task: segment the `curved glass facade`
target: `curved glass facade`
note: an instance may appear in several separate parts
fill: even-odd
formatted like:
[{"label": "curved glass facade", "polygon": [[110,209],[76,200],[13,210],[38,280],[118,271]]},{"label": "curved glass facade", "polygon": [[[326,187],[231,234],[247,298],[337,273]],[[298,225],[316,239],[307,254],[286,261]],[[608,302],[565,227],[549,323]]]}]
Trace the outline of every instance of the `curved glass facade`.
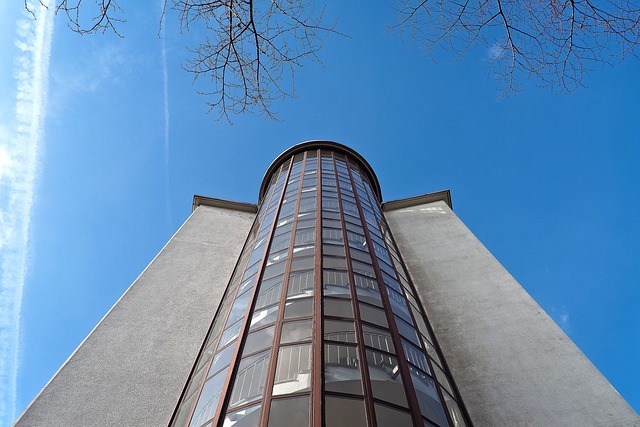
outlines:
[{"label": "curved glass facade", "polygon": [[271,166],[263,185],[259,211],[201,352],[170,424],[177,427],[312,426],[471,426],[438,347],[380,208],[380,194],[376,179],[368,164],[352,150],[334,143],[304,143],[286,152]]}]

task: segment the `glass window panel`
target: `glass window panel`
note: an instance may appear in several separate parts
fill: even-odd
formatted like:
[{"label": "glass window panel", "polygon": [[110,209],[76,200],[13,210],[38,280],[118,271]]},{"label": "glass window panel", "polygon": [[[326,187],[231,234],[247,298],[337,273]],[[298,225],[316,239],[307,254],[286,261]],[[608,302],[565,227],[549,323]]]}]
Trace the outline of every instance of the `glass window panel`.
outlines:
[{"label": "glass window panel", "polygon": [[306,228],[302,229],[298,229],[296,232],[294,245],[296,246],[307,245],[315,243],[315,228]]},{"label": "glass window panel", "polygon": [[357,348],[353,346],[330,344],[325,344],[324,360],[325,364],[324,368],[325,378],[325,391],[343,392],[362,395],[362,384],[360,370],[360,363],[358,355]]},{"label": "glass window panel", "polygon": [[391,353],[395,353],[395,348],[392,339],[391,334],[389,331],[371,327],[367,325],[362,325],[364,341],[365,345],[381,350]]},{"label": "glass window panel", "polygon": [[375,278],[375,272],[372,266],[358,261],[353,260],[352,263],[352,267],[354,272],[359,274],[373,278]]},{"label": "glass window panel", "polygon": [[285,260],[288,256],[288,246],[286,249],[275,252],[271,252],[268,256],[266,265],[269,266],[278,262]]},{"label": "glass window panel", "polygon": [[399,317],[395,316],[396,323],[399,331],[401,335],[407,338],[417,346],[420,346],[419,338],[416,331],[413,326],[402,320]]},{"label": "glass window panel", "polygon": [[186,425],[188,418],[191,414],[191,409],[194,402],[197,396],[198,395],[194,394],[190,397],[189,397],[181,403],[180,408],[176,417],[174,421],[173,425],[178,426],[182,426]]},{"label": "glass window panel", "polygon": [[332,427],[367,427],[365,408],[364,401],[360,399],[353,399],[342,397],[325,396],[325,413],[326,425]]},{"label": "glass window panel", "polygon": [[375,409],[377,424],[378,427],[388,427],[409,426],[414,425],[410,414],[381,404],[375,403]]},{"label": "glass window panel", "polygon": [[358,281],[358,277],[356,277],[356,289],[358,300],[381,307],[382,305],[381,297],[377,289],[378,288],[367,287],[363,287],[357,286]]},{"label": "glass window panel", "polygon": [[224,420],[223,427],[256,427],[259,425],[261,404],[257,404],[259,405],[250,406],[237,411],[231,412],[227,412]]},{"label": "glass window panel", "polygon": [[306,219],[302,220],[297,221],[297,230],[312,228],[315,228],[316,223],[315,219]]},{"label": "glass window panel", "polygon": [[329,295],[339,297],[350,297],[349,282],[347,271],[323,270],[323,281],[324,295]]},{"label": "glass window panel", "polygon": [[302,258],[296,258],[292,260],[291,267],[291,271],[298,271],[302,270],[313,269],[314,267],[314,262],[315,258],[313,257],[306,257]]},{"label": "glass window panel", "polygon": [[411,316],[404,296],[394,291],[389,288],[387,288],[392,310],[395,314],[399,316],[408,322],[412,322]]},{"label": "glass window panel", "polygon": [[434,368],[435,374],[438,381],[450,394],[454,394],[451,386],[446,375],[443,370],[442,370],[436,365],[432,368]]},{"label": "glass window panel", "polygon": [[297,298],[311,296],[313,295],[314,287],[314,270],[309,271],[292,273],[290,276],[288,285],[287,294],[287,298]]},{"label": "glass window panel", "polygon": [[282,274],[281,276],[276,277],[262,282],[259,289],[254,310],[255,311],[264,307],[272,305],[280,301],[280,296],[283,278]]},{"label": "glass window panel", "polygon": [[288,322],[284,323],[282,327],[281,338],[281,344],[310,340],[313,332],[312,327],[312,320],[303,320],[301,321],[296,321]]},{"label": "glass window panel", "polygon": [[429,340],[422,336],[422,340],[426,348],[429,355],[435,362],[441,366],[443,366],[443,365],[435,348],[431,342],[429,342]]},{"label": "glass window panel", "polygon": [[346,214],[344,216],[345,221],[349,223],[355,224],[359,226],[361,225],[361,221],[359,217],[359,215],[355,214],[352,215]]},{"label": "glass window panel", "polygon": [[365,263],[368,264],[372,264],[371,257],[368,252],[360,250],[353,248],[350,252],[351,258]]},{"label": "glass window panel", "polygon": [[323,243],[343,244],[343,237],[341,229],[327,228],[323,228],[322,233],[322,239]]},{"label": "glass window panel", "polygon": [[259,399],[262,397],[265,385],[266,374],[268,370],[270,351],[266,351],[261,353],[251,356],[242,359],[239,365],[229,403],[229,407],[233,407]]},{"label": "glass window panel", "polygon": [[253,276],[243,281],[238,289],[238,295],[242,294],[243,293],[254,285],[256,281],[256,275],[253,275]]},{"label": "glass window panel", "polygon": [[285,307],[284,318],[289,319],[299,317],[304,317],[311,316],[313,312],[313,298],[305,298],[286,302]]},{"label": "glass window panel", "polygon": [[304,246],[294,247],[293,252],[293,256],[296,257],[311,255],[315,254],[315,246],[313,245],[308,245]]},{"label": "glass window panel", "polygon": [[221,371],[219,374],[206,381],[199,396],[189,427],[198,427],[208,420],[214,417],[226,377],[226,371]]},{"label": "glass window panel", "polygon": [[323,219],[322,222],[323,229],[324,228],[340,228],[341,226],[341,222],[338,220],[327,219]]},{"label": "glass window panel", "polygon": [[207,376],[212,376],[210,375],[217,373],[221,369],[229,365],[231,361],[234,354],[236,345],[234,343],[217,352],[213,360],[208,372]]},{"label": "glass window panel", "polygon": [[343,245],[332,245],[327,244],[323,245],[323,254],[326,255],[339,256],[344,257],[345,255],[345,250]]},{"label": "glass window panel", "polygon": [[443,393],[445,402],[449,411],[450,416],[453,423],[453,427],[467,427],[463,417],[460,409],[458,405],[454,399],[446,393]]},{"label": "glass window panel", "polygon": [[388,355],[370,350],[366,351],[370,381],[374,397],[400,406],[407,407],[407,401],[405,392],[400,373],[400,369],[396,358]]},{"label": "glass window panel", "polygon": [[265,268],[263,276],[263,280],[266,279],[270,278],[283,274],[284,270],[285,264],[284,262],[274,264],[270,265]]},{"label": "glass window panel", "polygon": [[338,212],[326,211],[322,211],[322,217],[331,219],[338,220],[340,219],[340,213]]},{"label": "glass window panel", "polygon": [[284,233],[274,237],[272,241],[270,250],[272,253],[284,249],[288,248],[289,244],[290,237],[290,233]]},{"label": "glass window panel", "polygon": [[251,296],[251,292],[248,291],[241,295],[236,298],[230,312],[229,317],[226,324],[231,324],[239,319],[244,318],[247,310],[247,305]]},{"label": "glass window panel", "polygon": [[227,328],[222,334],[218,348],[222,348],[238,337],[242,324],[244,319],[240,319],[235,323]]},{"label": "glass window panel", "polygon": [[272,346],[275,328],[275,326],[269,326],[269,327],[250,333],[247,337],[243,350],[243,355],[247,355],[266,348]]},{"label": "glass window panel", "polygon": [[350,300],[328,298],[324,298],[324,315],[329,316],[344,317],[349,318],[353,318],[353,310],[352,305]]},{"label": "glass window panel", "polygon": [[423,350],[415,347],[405,340],[403,338],[402,342],[403,348],[407,361],[419,368],[427,373],[431,373],[428,365],[426,356],[424,355]]},{"label": "glass window panel", "polygon": [[355,327],[353,322],[342,321],[326,319],[324,322],[324,337],[326,340],[346,342],[353,343],[357,342]]},{"label": "glass window panel", "polygon": [[422,415],[441,426],[446,426],[447,424],[446,416],[442,407],[433,379],[426,374],[410,366],[409,367],[412,378],[413,385],[415,389]]},{"label": "glass window panel", "polygon": [[415,321],[416,324],[421,334],[428,337],[430,336],[430,334],[423,317],[421,314],[415,307],[411,306],[411,310],[413,314]]},{"label": "glass window panel", "polygon": [[323,259],[323,268],[343,270],[347,270],[346,263],[346,259],[341,257],[334,257],[324,256]]},{"label": "glass window panel", "polygon": [[311,344],[301,344],[303,345],[284,346],[279,348],[278,357],[274,383],[273,395],[280,395],[303,391],[310,390],[312,376],[311,372],[312,362],[312,348]]},{"label": "glass window panel", "polygon": [[250,330],[254,330],[261,327],[275,322],[277,318],[278,308],[278,304],[261,310],[254,310],[254,314],[251,319]]},{"label": "glass window panel", "polygon": [[392,277],[383,271],[382,273],[383,275],[383,279],[384,283],[393,289],[398,292],[402,292],[399,283]]},{"label": "glass window panel", "polygon": [[290,427],[308,427],[310,424],[309,415],[310,411],[309,396],[301,396],[297,397],[284,399],[275,399],[271,401],[271,408],[269,414],[269,427],[281,427],[285,426]]},{"label": "glass window panel", "polygon": [[369,305],[360,304],[360,315],[362,320],[371,323],[375,325],[384,327],[388,327],[388,324],[385,312],[380,309],[368,306]]}]

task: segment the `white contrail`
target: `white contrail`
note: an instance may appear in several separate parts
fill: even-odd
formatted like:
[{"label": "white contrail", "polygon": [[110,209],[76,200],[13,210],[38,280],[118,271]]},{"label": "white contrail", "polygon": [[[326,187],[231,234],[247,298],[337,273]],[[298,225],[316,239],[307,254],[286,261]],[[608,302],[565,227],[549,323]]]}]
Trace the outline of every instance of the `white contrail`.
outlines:
[{"label": "white contrail", "polygon": [[164,117],[164,142],[163,146],[164,150],[164,167],[165,189],[165,208],[167,225],[171,226],[170,198],[169,171],[169,125],[170,121],[169,116],[168,76],[166,50],[165,33],[165,18],[164,9],[166,5],[164,0],[159,0],[162,14],[161,17],[161,27],[160,31],[163,81],[163,95]]},{"label": "white contrail", "polygon": [[50,52],[54,26],[53,17],[53,7],[49,7],[49,0],[33,4],[32,9],[35,16],[21,19],[16,22],[17,36],[15,42],[18,52],[15,59],[14,74],[16,89],[15,117],[10,125],[1,125],[0,138],[0,385],[0,425],[11,425],[15,418],[19,359],[21,308],[27,270],[30,224],[40,151],[42,143],[47,91]]}]

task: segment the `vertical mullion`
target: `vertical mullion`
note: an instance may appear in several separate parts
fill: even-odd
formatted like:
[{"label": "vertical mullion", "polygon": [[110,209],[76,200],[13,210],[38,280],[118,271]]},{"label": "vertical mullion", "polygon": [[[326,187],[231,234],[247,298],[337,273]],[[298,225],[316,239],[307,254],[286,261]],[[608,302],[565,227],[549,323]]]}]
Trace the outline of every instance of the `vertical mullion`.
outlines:
[{"label": "vertical mullion", "polygon": [[[284,318],[285,302],[286,302],[289,277],[292,262],[293,250],[295,243],[295,234],[297,230],[298,215],[300,207],[300,202],[304,179],[306,152],[302,159],[300,181],[296,196],[296,206],[294,210],[288,252],[288,257],[284,262],[288,263],[283,272],[283,279],[280,297],[278,304],[278,312],[275,324],[272,351],[265,383],[265,390],[259,424],[261,426],[267,426],[277,365],[279,352],[279,346]],[[293,155],[292,160],[292,166],[294,157]]]},{"label": "vertical mullion", "polygon": [[[397,328],[394,315],[392,310],[381,270],[375,253],[371,254],[371,249],[374,248],[360,201],[361,199],[360,191],[355,184],[348,156],[344,156],[350,178],[354,189],[354,193],[357,207],[361,218],[367,244],[369,246],[372,263],[378,282],[384,309],[388,320],[389,326],[396,351],[396,355],[402,376],[405,390],[408,399],[414,426],[420,426],[424,424],[416,394],[406,360],[401,340],[401,336]],[[365,191],[365,198],[367,196]]]},{"label": "vertical mullion", "polygon": [[323,358],[324,346],[322,330],[323,328],[322,306],[323,308],[322,269],[322,167],[321,149],[316,150],[316,228],[315,251],[316,255],[314,277],[314,293],[313,324],[314,330],[312,336],[312,373],[313,377],[312,381],[311,400],[312,404],[310,425],[314,427],[322,427],[324,418],[323,408],[324,390],[324,379],[323,370],[324,362]]},{"label": "vertical mullion", "polygon": [[[229,389],[232,381],[236,376],[242,349],[248,332],[249,323],[251,318],[250,314],[253,310],[256,294],[259,288],[260,283],[273,237],[286,188],[293,164],[291,160],[288,168],[281,191],[271,227],[268,240],[265,244],[265,248],[262,259],[256,274],[256,282],[251,292],[251,296],[245,312],[245,317],[243,321],[237,341],[234,353],[230,363],[230,372],[228,372],[221,394],[224,397],[219,400],[215,415],[213,419],[213,425],[221,426],[223,421],[222,414],[223,410],[228,406],[228,402],[231,394]],[[276,196],[274,192],[271,199]]]},{"label": "vertical mullion", "polygon": [[[234,302],[240,287],[239,284],[234,291],[232,301],[231,299],[229,309],[224,317],[223,325],[218,336],[215,341],[214,350],[212,355],[207,365],[204,369],[209,370],[212,363],[214,359],[216,350],[226,326]],[[195,409],[200,398],[200,395],[205,384],[207,379],[207,374],[205,374],[198,389],[196,393],[197,397],[192,404],[185,425],[189,425],[193,416]],[[264,221],[264,218],[268,209],[269,204],[273,198],[276,192],[273,192],[267,201],[266,197],[261,206],[265,206],[265,215],[262,216],[262,219],[259,218],[260,214],[260,209],[258,212],[256,217],[256,221],[261,220],[257,230],[258,235]],[[242,276],[246,269],[247,265],[245,264],[240,274],[240,281],[242,281]],[[240,336],[236,339],[236,353]],[[246,262],[247,264],[251,257],[251,253],[247,258]],[[244,248],[240,255],[241,258],[246,248]],[[277,184],[277,178],[274,184],[274,189]],[[227,382],[230,375],[227,372]],[[248,244],[248,237],[247,239],[244,245]],[[268,246],[265,242],[265,251]],[[225,388],[223,388],[221,392],[225,392]],[[282,171],[279,169],[277,173],[278,174]],[[212,326],[216,319],[213,319]],[[252,252],[255,248],[249,250]],[[256,280],[256,285],[253,286],[257,286],[257,277]],[[224,299],[226,295],[222,297]],[[234,276],[232,273],[232,278]],[[218,406],[220,403],[218,401]],[[231,367],[231,364],[228,366]],[[225,385],[226,388],[226,382]]]},{"label": "vertical mullion", "polygon": [[[340,187],[339,177],[334,154],[332,152],[332,159],[335,176],[336,186],[338,197],[338,205],[342,227],[345,255],[348,260],[347,264],[348,274],[350,281],[350,292],[352,300],[352,307],[354,311],[356,332],[357,336],[357,347],[361,360],[360,367],[362,378],[365,404],[369,426],[373,427],[377,426],[373,400],[373,393],[368,369],[368,365],[364,343],[364,336],[362,328],[359,306],[355,284],[355,277],[351,261],[350,248],[348,242],[346,225],[342,201],[342,191]],[[351,185],[355,190],[355,184],[350,176]],[[364,217],[361,216],[360,220],[363,221]],[[362,224],[364,229],[366,224]]]}]

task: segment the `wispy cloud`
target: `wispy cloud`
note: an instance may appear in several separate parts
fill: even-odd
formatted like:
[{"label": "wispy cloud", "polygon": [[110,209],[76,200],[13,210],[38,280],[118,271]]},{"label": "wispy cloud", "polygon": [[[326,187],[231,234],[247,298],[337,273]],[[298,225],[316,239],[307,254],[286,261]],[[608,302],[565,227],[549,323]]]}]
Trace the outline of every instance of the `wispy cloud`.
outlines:
[{"label": "wispy cloud", "polygon": [[40,150],[42,144],[44,115],[47,98],[47,87],[50,51],[54,25],[52,7],[48,7],[49,0],[45,0],[32,6],[35,17],[25,17],[16,22],[17,35],[15,43],[18,52],[15,59],[14,74],[16,89],[15,116],[12,122],[0,124],[0,385],[0,425],[11,425],[16,415],[16,387],[19,362],[20,320],[23,293],[27,272],[29,229]]},{"label": "wispy cloud", "polygon": [[555,308],[555,307],[551,309],[551,316],[561,328],[567,333],[569,333],[571,328],[570,321],[570,316],[564,304],[560,309]]}]

